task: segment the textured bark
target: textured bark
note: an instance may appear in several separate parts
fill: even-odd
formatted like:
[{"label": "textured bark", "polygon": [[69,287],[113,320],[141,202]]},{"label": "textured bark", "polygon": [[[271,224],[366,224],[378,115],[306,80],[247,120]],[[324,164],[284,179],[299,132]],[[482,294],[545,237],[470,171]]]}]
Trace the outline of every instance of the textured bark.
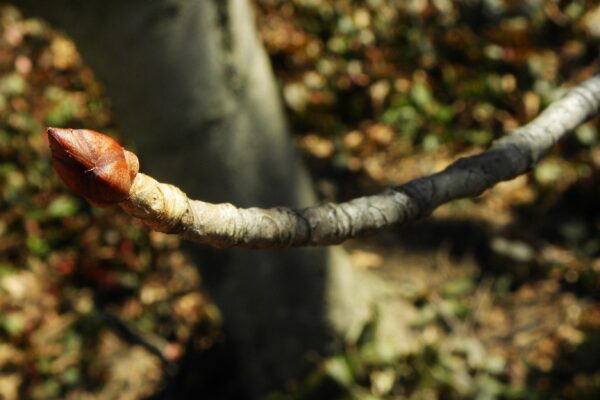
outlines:
[{"label": "textured bark", "polygon": [[[288,135],[274,80],[265,53],[254,29],[252,12],[246,0],[58,0],[52,1],[16,0],[15,4],[30,14],[43,17],[69,34],[75,41],[83,57],[105,85],[116,115],[127,137],[134,142],[136,152],[144,160],[141,167],[159,179],[174,183],[193,196],[216,202],[231,201],[242,206],[271,206],[282,204],[301,208],[314,203],[315,197]],[[342,333],[354,330],[368,318],[370,291],[362,272],[352,268],[338,249],[304,249],[285,252],[235,250],[217,251],[197,245],[186,247],[201,270],[205,285],[222,311],[228,335],[236,345],[249,397],[257,397],[297,376],[306,365],[306,354],[311,351],[322,353],[331,350]]]},{"label": "textured bark", "polygon": [[[254,208],[242,209],[230,204],[213,204],[190,199],[176,187],[161,183],[143,174],[137,174],[130,189],[128,198],[120,203],[121,207],[131,215],[140,219],[153,229],[164,232],[177,234],[183,238],[217,247],[284,248],[307,245],[329,245],[392,225],[405,223],[426,215],[438,206],[455,199],[476,196],[497,183],[511,179],[531,169],[558,140],[600,110],[600,74],[582,83],[555,102],[534,120],[498,141],[488,150],[480,154],[458,160],[439,173],[418,179],[388,190],[381,194],[360,198],[341,204],[329,204],[301,209],[294,209],[281,207],[269,209]],[[69,137],[78,135],[62,129],[67,143]]]},{"label": "textured bark", "polygon": [[[261,247],[334,244],[387,226],[405,223],[427,215],[439,206],[452,200],[477,196],[497,183],[511,179],[530,170],[559,139],[600,111],[600,75],[596,75],[573,89],[565,96],[554,103],[534,120],[498,141],[488,150],[480,154],[458,160],[439,173],[409,182],[378,195],[360,198],[341,204],[331,204],[299,210],[280,209],[262,210],[251,217],[248,211],[238,209],[239,220],[230,208],[226,212],[231,220],[238,219],[240,223],[228,225],[229,244]],[[189,230],[184,229],[183,236],[195,237],[190,231],[205,233],[207,228],[201,216],[206,215],[206,205],[198,202],[191,202],[190,206],[195,222],[188,224]],[[220,232],[211,231],[219,236]],[[239,233],[246,233],[245,237]]]}]

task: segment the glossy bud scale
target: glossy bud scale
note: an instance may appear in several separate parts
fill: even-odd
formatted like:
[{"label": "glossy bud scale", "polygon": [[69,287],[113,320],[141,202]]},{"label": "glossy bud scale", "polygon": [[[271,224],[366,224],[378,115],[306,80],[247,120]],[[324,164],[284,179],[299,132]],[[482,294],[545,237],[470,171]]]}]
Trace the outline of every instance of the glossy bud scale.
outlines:
[{"label": "glossy bud scale", "polygon": [[70,189],[94,203],[101,206],[106,206],[123,201],[128,197],[130,188],[139,168],[138,158],[132,153],[126,150],[110,137],[96,131],[84,129],[72,129],[48,128],[47,132],[55,170]]}]

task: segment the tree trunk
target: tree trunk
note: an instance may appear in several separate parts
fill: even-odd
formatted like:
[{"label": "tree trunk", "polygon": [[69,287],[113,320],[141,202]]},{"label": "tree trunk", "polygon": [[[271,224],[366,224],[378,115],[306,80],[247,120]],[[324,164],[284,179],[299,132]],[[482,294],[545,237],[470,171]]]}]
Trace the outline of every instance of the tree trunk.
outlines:
[{"label": "tree trunk", "polygon": [[[16,4],[31,14],[45,18],[68,33],[75,41],[83,57],[104,84],[118,120],[141,160],[141,168],[160,180],[176,184],[193,197],[214,202],[228,201],[240,206],[267,206],[282,205],[301,207],[315,203],[315,196],[289,136],[272,72],[254,26],[252,9],[246,0],[128,0],[65,0],[46,2],[35,0],[16,0]],[[214,250],[188,243],[186,247],[199,267],[207,289],[222,311],[228,336],[235,345],[248,397],[258,397],[298,376],[306,366],[307,354],[312,351],[323,354],[332,350],[344,333],[356,334],[369,317],[372,288],[361,272],[351,267],[339,249],[304,249],[284,251]]]}]

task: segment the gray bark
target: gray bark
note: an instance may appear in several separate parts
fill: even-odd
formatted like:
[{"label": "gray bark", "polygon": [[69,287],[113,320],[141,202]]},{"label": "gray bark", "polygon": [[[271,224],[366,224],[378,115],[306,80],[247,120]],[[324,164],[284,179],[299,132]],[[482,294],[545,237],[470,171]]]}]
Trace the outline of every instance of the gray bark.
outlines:
[{"label": "gray bark", "polygon": [[[512,179],[530,170],[557,141],[588,119],[596,115],[600,109],[600,74],[583,82],[551,105],[535,119],[499,140],[488,150],[476,155],[457,160],[442,171],[387,190],[381,194],[359,198],[340,204],[328,204],[299,209],[280,207],[268,209],[258,208],[238,208],[231,204],[213,204],[198,200],[191,200],[180,189],[168,184],[163,184],[143,174],[137,174],[130,189],[128,198],[120,203],[121,207],[132,216],[139,218],[154,230],[177,234],[183,238],[217,247],[236,246],[254,248],[288,248],[293,246],[324,245],[339,243],[345,240],[394,225],[404,224],[427,215],[440,205],[456,199],[477,196],[501,181]],[[72,136],[77,134],[65,129],[64,136]]]},{"label": "gray bark", "polygon": [[[313,191],[295,153],[287,130],[272,73],[254,27],[252,12],[247,0],[60,0],[54,1],[16,0],[15,4],[31,15],[43,17],[69,34],[75,41],[84,59],[94,70],[105,86],[126,137],[134,142],[136,151],[143,160],[141,169],[160,179],[174,183],[193,196],[215,202],[230,201],[242,206],[271,206],[282,204],[294,207],[304,207],[314,202]],[[196,245],[186,247],[199,266],[206,286],[223,313],[227,332],[237,347],[250,397],[257,397],[297,376],[306,365],[306,355],[310,350],[322,353],[332,349],[340,332],[355,331],[369,316],[370,289],[360,272],[352,268],[337,249],[303,249],[284,252],[236,250],[216,251]]]}]

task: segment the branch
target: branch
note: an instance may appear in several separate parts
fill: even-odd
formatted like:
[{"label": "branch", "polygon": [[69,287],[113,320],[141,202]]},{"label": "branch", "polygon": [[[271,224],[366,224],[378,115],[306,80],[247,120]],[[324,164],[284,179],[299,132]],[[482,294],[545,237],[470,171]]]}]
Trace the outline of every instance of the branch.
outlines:
[{"label": "branch", "polygon": [[[327,204],[301,209],[279,207],[270,209],[254,208],[242,209],[229,204],[213,204],[190,199],[179,189],[171,185],[161,183],[137,171],[137,159],[105,135],[87,130],[49,128],[48,133],[56,169],[69,187],[96,204],[105,205],[116,203],[129,214],[141,220],[152,229],[216,247],[283,248],[294,246],[335,244],[351,238],[395,224],[403,224],[427,215],[437,207],[452,200],[477,196],[487,189],[502,181],[509,180],[531,169],[557,141],[600,110],[600,73],[572,89],[563,97],[552,104],[534,120],[494,143],[490,149],[477,155],[459,159],[442,171],[387,190],[377,195],[358,198],[341,204]],[[111,154],[90,150],[96,148],[111,149]],[[123,187],[131,176],[131,183],[128,192]],[[74,184],[72,180],[88,182],[84,185]],[[111,174],[118,178],[112,181]]]}]

